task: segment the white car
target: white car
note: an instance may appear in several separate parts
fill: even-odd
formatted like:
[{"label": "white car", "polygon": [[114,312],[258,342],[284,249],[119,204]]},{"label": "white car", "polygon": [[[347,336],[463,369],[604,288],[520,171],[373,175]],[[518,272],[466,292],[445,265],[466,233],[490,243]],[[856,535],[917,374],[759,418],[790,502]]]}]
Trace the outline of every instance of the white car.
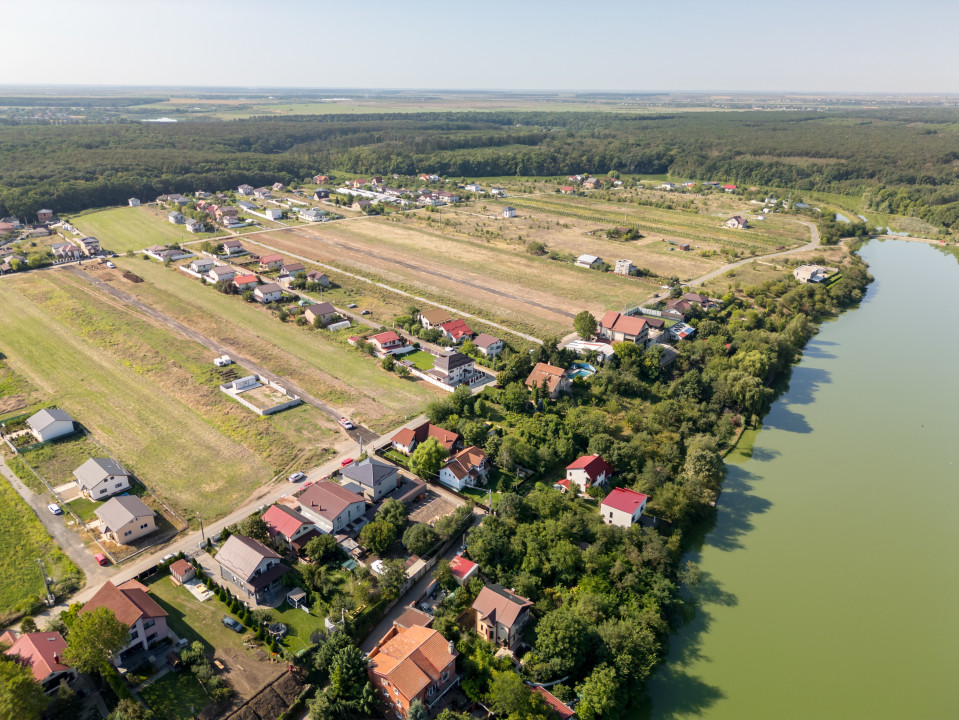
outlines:
[{"label": "white car", "polygon": [[63,515],[63,510],[56,504],[49,504],[48,509],[52,514],[57,515]]},{"label": "white car", "polygon": [[106,264],[107,267],[111,269],[115,269],[116,268],[115,264],[110,261],[109,260]]},{"label": "white car", "polygon": [[351,430],[355,429],[355,426],[349,418],[342,417],[339,421],[342,426],[346,429]]},{"label": "white car", "polygon": [[224,367],[229,365],[233,362],[229,355],[224,355],[220,357],[215,358],[213,362],[215,366],[220,367]]},{"label": "white car", "polygon": [[307,477],[305,473],[301,472],[297,472],[288,477],[288,481],[292,483],[299,482],[303,480]]}]

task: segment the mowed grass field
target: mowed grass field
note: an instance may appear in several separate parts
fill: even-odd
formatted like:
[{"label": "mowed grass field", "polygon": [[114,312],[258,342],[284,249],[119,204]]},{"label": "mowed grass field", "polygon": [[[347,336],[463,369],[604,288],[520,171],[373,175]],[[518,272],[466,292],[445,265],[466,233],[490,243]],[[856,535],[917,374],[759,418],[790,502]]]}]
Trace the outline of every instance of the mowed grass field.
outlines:
[{"label": "mowed grass field", "polygon": [[151,323],[66,269],[13,277],[0,282],[0,303],[18,310],[0,317],[0,348],[11,367],[86,426],[101,444],[158,494],[189,515],[201,509],[206,517],[223,515],[250,496],[257,486],[294,464],[317,463],[337,437],[313,408],[298,409],[272,418],[260,418],[222,394],[216,387],[222,379],[211,363],[205,347]]},{"label": "mowed grass field", "polygon": [[57,582],[71,576],[81,578],[81,572],[60,549],[47,532],[31,509],[6,480],[2,479],[0,483],[0,625],[4,625],[12,618],[22,613],[31,611],[36,600],[43,591],[43,583],[37,558],[42,559],[48,574]]},{"label": "mowed grass field", "polygon": [[[96,211],[74,216],[70,223],[86,235],[97,237],[105,249],[118,253],[140,250],[155,244],[181,243],[213,237],[213,233],[189,233],[183,225],[174,225],[167,221],[168,210],[152,206],[142,206],[135,207],[122,207]],[[221,231],[220,236],[226,237]]]},{"label": "mowed grass field", "polygon": [[157,262],[120,257],[116,262],[121,269],[128,269],[146,280],[142,283],[131,283],[113,274],[118,287],[196,331],[267,367],[375,430],[382,431],[395,426],[407,416],[419,413],[423,406],[442,392],[425,383],[401,378],[380,368],[380,362],[322,331],[279,321],[270,310],[236,296],[225,295],[174,268],[165,268]]}]

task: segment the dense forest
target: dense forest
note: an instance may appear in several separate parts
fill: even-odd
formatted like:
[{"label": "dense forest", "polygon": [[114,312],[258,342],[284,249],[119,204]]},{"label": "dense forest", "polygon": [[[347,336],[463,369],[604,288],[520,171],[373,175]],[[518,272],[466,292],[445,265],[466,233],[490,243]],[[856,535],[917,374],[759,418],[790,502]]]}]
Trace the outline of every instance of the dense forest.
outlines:
[{"label": "dense forest", "polygon": [[885,212],[916,215],[939,226],[952,227],[959,219],[959,115],[946,109],[872,111],[697,113],[638,115],[590,113],[493,112],[315,116],[194,123],[0,127],[0,212],[26,217],[45,205],[64,211],[122,203],[129,196],[151,197],[166,192],[301,180],[318,172],[401,173],[429,172],[454,177],[526,175],[547,176],[579,172],[660,174],[865,196],[868,207]]}]

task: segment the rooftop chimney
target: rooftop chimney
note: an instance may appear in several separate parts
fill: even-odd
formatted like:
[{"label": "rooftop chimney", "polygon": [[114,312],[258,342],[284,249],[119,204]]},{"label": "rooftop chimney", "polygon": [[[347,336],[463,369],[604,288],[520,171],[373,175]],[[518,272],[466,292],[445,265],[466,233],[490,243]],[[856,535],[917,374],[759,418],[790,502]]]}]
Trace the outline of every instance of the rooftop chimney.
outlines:
[{"label": "rooftop chimney", "polygon": [[449,641],[448,645],[449,651],[451,655],[455,654],[455,646],[453,641]]},{"label": "rooftop chimney", "polygon": [[54,651],[53,659],[55,664],[59,664],[60,662],[60,658],[58,653]]}]

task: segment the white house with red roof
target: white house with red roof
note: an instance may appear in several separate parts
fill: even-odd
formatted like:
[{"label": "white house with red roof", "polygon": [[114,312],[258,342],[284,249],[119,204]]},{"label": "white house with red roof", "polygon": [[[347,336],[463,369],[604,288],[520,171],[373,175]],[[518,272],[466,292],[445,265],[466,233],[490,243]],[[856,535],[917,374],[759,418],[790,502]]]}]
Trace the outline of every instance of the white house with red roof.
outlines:
[{"label": "white house with red roof", "polygon": [[279,254],[269,254],[261,257],[259,261],[259,270],[267,270],[278,269],[286,262],[283,256]]},{"label": "white house with red roof", "polygon": [[455,490],[460,491],[465,487],[473,487],[479,484],[485,485],[489,470],[491,466],[485,451],[475,446],[470,446],[461,451],[451,458],[439,471],[439,481]]},{"label": "white house with red roof", "polygon": [[35,681],[41,685],[45,693],[51,694],[57,691],[63,679],[69,684],[76,680],[77,672],[62,661],[62,655],[68,644],[58,632],[42,632],[28,633],[18,636],[14,630],[9,630],[0,635],[0,642],[9,643],[10,647],[3,654],[18,659],[21,663],[30,667]]},{"label": "white house with red roof", "polygon": [[437,326],[443,336],[447,337],[453,343],[460,343],[466,339],[472,338],[475,335],[463,319],[454,319]]},{"label": "white house with red roof", "polygon": [[566,467],[567,479],[570,485],[574,484],[578,486],[580,491],[585,493],[587,488],[592,486],[603,485],[612,477],[614,471],[612,467],[598,455],[588,455],[579,458]]},{"label": "white house with red roof", "polygon": [[256,288],[258,284],[258,277],[254,274],[237,275],[233,280],[233,284],[242,291],[251,290]]},{"label": "white house with red roof", "polygon": [[121,659],[128,653],[143,651],[164,640],[169,636],[167,624],[167,613],[148,593],[148,588],[135,580],[130,580],[119,585],[107,581],[81,609],[80,614],[87,613],[102,607],[107,608],[113,612],[117,620],[126,626],[129,632],[127,644],[118,652],[117,657]]},{"label": "white house with red roof", "polygon": [[730,193],[736,190],[737,186],[734,184],[727,184],[722,186],[723,190],[726,192]]},{"label": "white house with red roof", "polygon": [[638,522],[646,507],[648,499],[648,495],[626,488],[615,488],[602,502],[600,506],[601,516],[604,523],[616,525],[620,527],[627,528]]},{"label": "white house with red roof", "polygon": [[477,563],[467,559],[458,554],[449,561],[450,570],[457,583],[462,586],[472,577],[477,575],[479,567]]},{"label": "white house with red roof", "polygon": [[388,331],[367,337],[367,341],[373,346],[378,356],[382,357],[399,352],[406,347],[406,343],[395,331]]},{"label": "white house with red roof", "polygon": [[613,311],[607,311],[599,323],[599,336],[611,342],[633,342],[644,346],[648,338],[649,326],[645,318],[626,315]]},{"label": "white house with red roof", "polygon": [[297,511],[283,505],[271,505],[262,517],[273,540],[299,552],[311,538],[321,534],[314,522]]}]

